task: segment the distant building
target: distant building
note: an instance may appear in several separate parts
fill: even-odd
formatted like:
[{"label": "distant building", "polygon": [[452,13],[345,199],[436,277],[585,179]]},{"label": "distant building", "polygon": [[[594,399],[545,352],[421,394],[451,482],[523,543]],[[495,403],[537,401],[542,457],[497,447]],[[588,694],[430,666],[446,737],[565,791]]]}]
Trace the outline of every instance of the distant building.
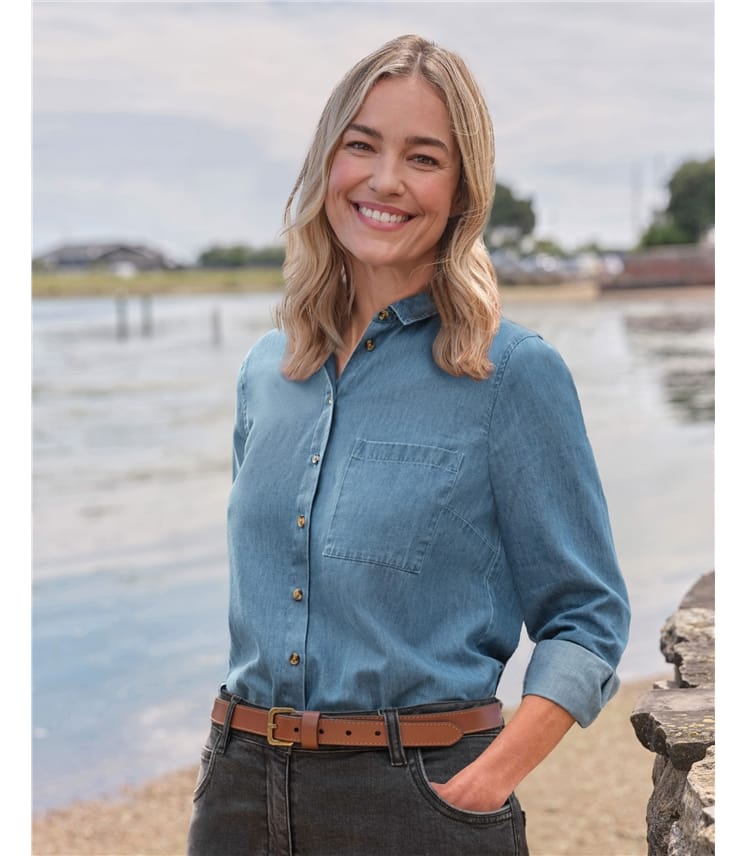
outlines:
[{"label": "distant building", "polygon": [[715,244],[705,241],[700,244],[658,246],[622,254],[623,266],[616,274],[603,277],[600,283],[602,289],[610,291],[625,289],[644,288],[659,288],[693,286],[704,286],[711,287],[715,285]]},{"label": "distant building", "polygon": [[164,270],[176,269],[180,266],[160,251],[147,246],[121,243],[82,243],[80,244],[67,244],[34,258],[33,263],[36,269],[61,272],[105,269],[122,276],[127,276],[139,271]]}]

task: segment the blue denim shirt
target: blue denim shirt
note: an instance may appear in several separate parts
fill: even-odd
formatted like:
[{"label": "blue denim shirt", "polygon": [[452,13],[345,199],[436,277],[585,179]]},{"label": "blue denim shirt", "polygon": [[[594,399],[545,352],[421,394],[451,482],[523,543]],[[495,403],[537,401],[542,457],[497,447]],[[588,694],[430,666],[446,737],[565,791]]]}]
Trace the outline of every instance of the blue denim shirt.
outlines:
[{"label": "blue denim shirt", "polygon": [[234,479],[228,507],[230,659],[226,688],[256,704],[328,711],[404,706],[449,699],[478,699],[494,695],[504,666],[518,645],[522,621],[535,645],[525,678],[524,693],[544,696],[565,708],[585,727],[619,686],[615,670],[627,640],[630,607],[616,557],[605,501],[572,379],[559,354],[538,335],[504,319],[490,351],[495,370],[486,381],[448,375],[434,364],[431,348],[440,322],[430,295],[422,293],[396,303],[376,315],[339,378],[333,357],[305,382],[285,380],[280,370],[286,342],[281,331],[268,332],[251,350],[239,371],[234,450]]}]

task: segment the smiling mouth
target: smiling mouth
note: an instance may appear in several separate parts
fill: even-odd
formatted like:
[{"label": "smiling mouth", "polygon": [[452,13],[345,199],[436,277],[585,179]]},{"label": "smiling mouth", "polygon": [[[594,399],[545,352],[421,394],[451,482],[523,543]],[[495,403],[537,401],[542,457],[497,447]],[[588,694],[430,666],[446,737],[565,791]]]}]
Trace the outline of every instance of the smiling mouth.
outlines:
[{"label": "smiling mouth", "polygon": [[393,224],[397,224],[406,222],[412,219],[412,215],[405,214],[399,215],[384,211],[368,208],[367,206],[357,203],[353,203],[354,208],[364,217],[380,223]]}]

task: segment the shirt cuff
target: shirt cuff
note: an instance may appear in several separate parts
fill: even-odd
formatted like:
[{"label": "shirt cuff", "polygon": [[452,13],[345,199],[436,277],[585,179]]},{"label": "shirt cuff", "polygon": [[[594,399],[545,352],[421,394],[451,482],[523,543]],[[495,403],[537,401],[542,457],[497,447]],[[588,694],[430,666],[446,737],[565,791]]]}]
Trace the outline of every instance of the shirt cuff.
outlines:
[{"label": "shirt cuff", "polygon": [[587,649],[567,640],[557,639],[547,639],[539,642],[535,647],[524,678],[523,695],[531,694],[546,698],[558,704],[571,714],[582,727],[590,725],[610,698],[614,695],[620,684],[618,676],[609,664]]}]

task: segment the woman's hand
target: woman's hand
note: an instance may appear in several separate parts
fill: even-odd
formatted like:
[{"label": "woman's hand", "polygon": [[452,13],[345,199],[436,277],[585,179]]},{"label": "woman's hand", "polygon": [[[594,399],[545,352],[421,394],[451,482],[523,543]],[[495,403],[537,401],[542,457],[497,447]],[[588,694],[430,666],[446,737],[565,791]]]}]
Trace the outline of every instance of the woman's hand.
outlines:
[{"label": "woman's hand", "polygon": [[499,810],[506,802],[513,789],[496,781],[491,781],[479,768],[479,759],[457,773],[445,783],[430,782],[430,786],[444,801],[457,808],[465,811],[482,812],[494,812]]}]

